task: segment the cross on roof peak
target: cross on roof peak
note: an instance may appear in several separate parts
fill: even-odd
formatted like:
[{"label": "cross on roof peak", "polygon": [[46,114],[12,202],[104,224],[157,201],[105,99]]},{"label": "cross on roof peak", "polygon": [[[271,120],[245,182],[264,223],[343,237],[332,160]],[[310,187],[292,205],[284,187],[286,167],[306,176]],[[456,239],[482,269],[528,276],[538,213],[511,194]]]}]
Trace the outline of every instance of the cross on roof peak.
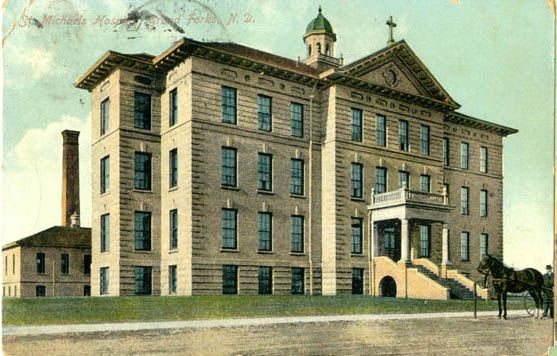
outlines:
[{"label": "cross on roof peak", "polygon": [[391,45],[395,43],[393,36],[393,29],[398,25],[393,21],[393,17],[391,15],[389,19],[386,23],[389,27],[389,38],[387,42],[387,45]]}]

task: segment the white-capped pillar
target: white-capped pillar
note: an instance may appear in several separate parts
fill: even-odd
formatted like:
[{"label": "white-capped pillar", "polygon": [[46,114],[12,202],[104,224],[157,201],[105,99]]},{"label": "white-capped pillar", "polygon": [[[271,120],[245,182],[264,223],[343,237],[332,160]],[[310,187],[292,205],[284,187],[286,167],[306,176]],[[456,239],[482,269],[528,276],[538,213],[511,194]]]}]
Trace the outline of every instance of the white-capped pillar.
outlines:
[{"label": "white-capped pillar", "polygon": [[401,235],[401,258],[399,262],[400,263],[409,264],[410,262],[410,246],[409,229],[408,225],[409,225],[408,219],[401,219],[401,227],[400,231]]},{"label": "white-capped pillar", "polygon": [[448,224],[444,223],[442,229],[442,264],[445,265],[450,265],[451,263],[449,259],[449,229]]}]

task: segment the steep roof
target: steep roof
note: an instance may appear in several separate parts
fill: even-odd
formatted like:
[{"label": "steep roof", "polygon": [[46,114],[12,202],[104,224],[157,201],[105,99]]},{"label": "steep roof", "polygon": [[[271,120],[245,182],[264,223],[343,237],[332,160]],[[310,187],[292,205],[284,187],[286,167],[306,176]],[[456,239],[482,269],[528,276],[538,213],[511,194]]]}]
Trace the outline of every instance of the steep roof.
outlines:
[{"label": "steep roof", "polygon": [[7,244],[2,247],[3,250],[18,246],[41,247],[53,247],[76,248],[91,248],[91,228],[56,226],[52,227],[37,233],[13,242]]}]

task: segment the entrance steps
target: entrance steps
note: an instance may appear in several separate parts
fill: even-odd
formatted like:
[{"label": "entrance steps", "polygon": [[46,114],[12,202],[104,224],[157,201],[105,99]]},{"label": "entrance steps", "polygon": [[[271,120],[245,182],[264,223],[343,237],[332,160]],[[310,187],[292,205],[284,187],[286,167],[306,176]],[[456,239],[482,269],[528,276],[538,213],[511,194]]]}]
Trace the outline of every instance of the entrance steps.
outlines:
[{"label": "entrance steps", "polygon": [[[422,266],[416,265],[412,267],[417,268],[420,273],[425,274],[429,278],[435,281],[448,289],[449,289],[451,299],[455,299],[470,300],[474,299],[474,295],[473,291],[457,281],[449,278],[442,278],[438,276],[428,269]],[[477,299],[482,299],[479,295]]]}]

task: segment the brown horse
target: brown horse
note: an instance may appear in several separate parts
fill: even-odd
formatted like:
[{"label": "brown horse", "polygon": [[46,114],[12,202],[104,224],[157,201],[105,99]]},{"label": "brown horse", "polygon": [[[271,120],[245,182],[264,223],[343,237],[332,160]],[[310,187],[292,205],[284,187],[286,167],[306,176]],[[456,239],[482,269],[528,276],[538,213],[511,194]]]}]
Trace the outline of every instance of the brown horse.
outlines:
[{"label": "brown horse", "polygon": [[489,255],[485,255],[481,261],[477,269],[480,273],[485,275],[486,282],[489,274],[491,274],[493,281],[493,285],[497,295],[499,311],[499,318],[501,318],[502,311],[501,304],[501,299],[503,302],[503,318],[507,320],[507,310],[506,306],[507,296],[507,292],[518,293],[528,291],[534,300],[536,305],[536,312],[533,318],[538,318],[543,305],[543,301],[542,288],[544,284],[543,276],[538,270],[531,268],[515,271],[514,269],[506,267],[501,261]]}]

